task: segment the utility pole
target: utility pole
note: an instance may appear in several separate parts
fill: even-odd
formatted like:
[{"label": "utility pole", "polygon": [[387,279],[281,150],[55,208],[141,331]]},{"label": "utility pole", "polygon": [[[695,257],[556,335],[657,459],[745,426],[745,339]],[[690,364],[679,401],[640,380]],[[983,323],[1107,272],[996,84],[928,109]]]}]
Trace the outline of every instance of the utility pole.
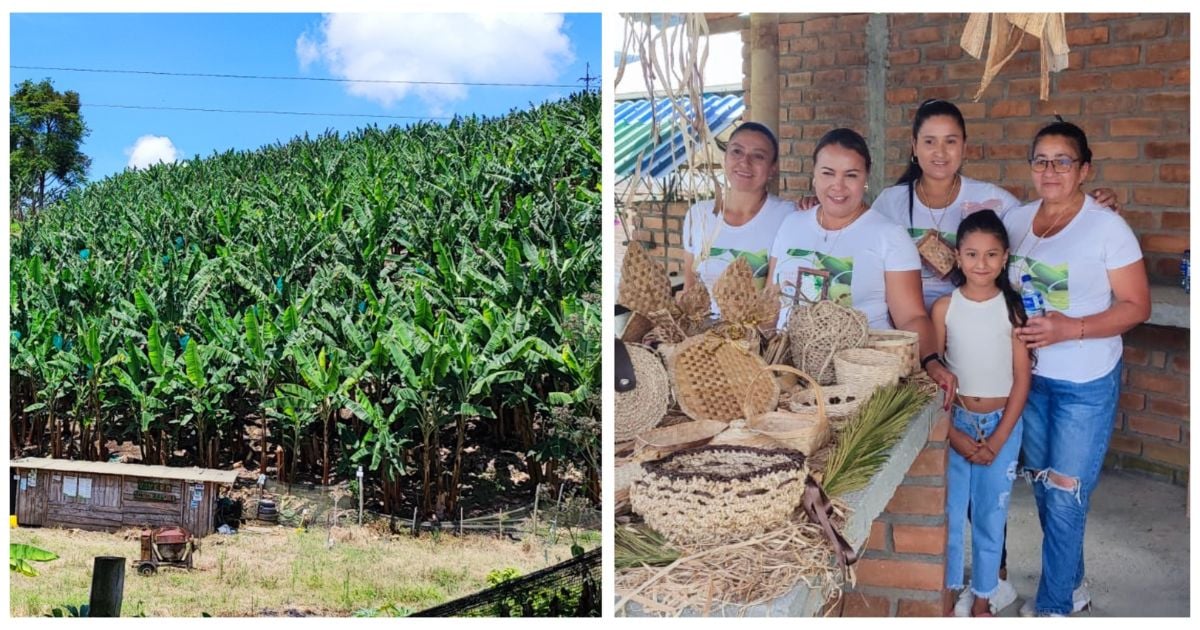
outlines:
[{"label": "utility pole", "polygon": [[599,83],[600,77],[596,76],[590,74],[590,61],[585,66],[585,75],[577,80],[584,82],[586,91],[592,91],[592,83],[594,82]]}]

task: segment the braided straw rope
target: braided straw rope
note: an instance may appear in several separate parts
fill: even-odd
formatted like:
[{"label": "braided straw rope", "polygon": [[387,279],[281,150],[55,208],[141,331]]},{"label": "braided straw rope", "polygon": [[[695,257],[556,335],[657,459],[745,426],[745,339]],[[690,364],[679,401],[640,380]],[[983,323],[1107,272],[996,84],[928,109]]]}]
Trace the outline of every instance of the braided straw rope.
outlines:
[{"label": "braided straw rope", "polygon": [[632,509],[643,517],[647,524],[675,543],[695,543],[709,541],[733,541],[761,534],[785,524],[801,500],[808,471],[803,453],[789,450],[770,451],[742,446],[708,446],[675,453],[661,460],[643,464],[647,474],[633,483],[630,494]]},{"label": "braided straw rope", "polygon": [[833,357],[838,382],[863,392],[868,393],[879,387],[888,386],[898,383],[902,368],[900,359],[897,355],[882,351],[864,348],[855,348],[840,351]]},{"label": "braided straw rope", "polygon": [[618,299],[618,303],[637,313],[648,314],[672,307],[670,283],[666,272],[662,265],[653,259],[637,241],[630,241],[623,261]]},{"label": "braided straw rope", "polygon": [[633,439],[638,433],[654,427],[665,415],[668,407],[670,392],[667,372],[657,354],[652,350],[643,346],[632,344],[626,344],[637,383],[635,388],[627,392],[616,392],[614,405],[615,427],[614,435],[617,442]]},{"label": "braided straw rope", "polygon": [[829,300],[822,300],[812,304],[798,304],[793,306],[787,324],[787,329],[791,346],[791,363],[807,374],[813,375],[819,384],[826,385],[834,383],[836,377],[832,362],[834,354],[841,350],[862,347],[868,341],[868,326],[865,314],[853,308],[839,305]]},{"label": "braided straw rope", "polygon": [[866,347],[897,355],[901,361],[901,377],[906,377],[920,371],[919,358],[919,335],[914,332],[902,330],[871,329]]},{"label": "braided straw rope", "polygon": [[777,408],[779,393],[778,383],[773,379],[755,380],[757,376],[767,364],[744,344],[710,333],[688,339],[676,346],[668,361],[668,370],[680,409],[691,418],[698,420],[715,420],[724,422],[743,417],[743,408],[746,403],[760,413]]}]

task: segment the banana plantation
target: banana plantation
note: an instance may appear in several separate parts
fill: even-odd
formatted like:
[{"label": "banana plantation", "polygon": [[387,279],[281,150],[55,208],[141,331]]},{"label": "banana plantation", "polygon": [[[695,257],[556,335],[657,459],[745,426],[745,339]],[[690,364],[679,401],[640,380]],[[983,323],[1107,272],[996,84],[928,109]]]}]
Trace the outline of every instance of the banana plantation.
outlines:
[{"label": "banana plantation", "polygon": [[421,490],[409,503],[456,514],[467,458],[481,439],[520,454],[532,483],[559,483],[567,473],[580,476],[595,499],[599,493],[601,172],[599,95],[585,93],[501,117],[307,137],[253,151],[228,153],[116,175],[77,191],[57,205],[11,226],[11,454],[97,460],[108,457],[107,444],[134,444],[143,463],[268,470],[280,480],[331,483],[352,478],[358,465],[366,471],[368,491],[387,513],[399,509],[405,480]]}]

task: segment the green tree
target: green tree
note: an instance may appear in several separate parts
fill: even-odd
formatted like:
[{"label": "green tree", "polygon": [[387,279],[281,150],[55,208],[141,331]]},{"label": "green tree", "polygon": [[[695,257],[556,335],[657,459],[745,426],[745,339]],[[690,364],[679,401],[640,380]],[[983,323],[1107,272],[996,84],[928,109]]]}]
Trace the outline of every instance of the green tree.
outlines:
[{"label": "green tree", "polygon": [[10,206],[14,218],[22,218],[63,197],[70,189],[84,182],[90,159],[79,150],[83,140],[89,132],[80,113],[80,95],[73,91],[57,92],[49,79],[36,83],[28,79],[17,85],[10,99]]}]

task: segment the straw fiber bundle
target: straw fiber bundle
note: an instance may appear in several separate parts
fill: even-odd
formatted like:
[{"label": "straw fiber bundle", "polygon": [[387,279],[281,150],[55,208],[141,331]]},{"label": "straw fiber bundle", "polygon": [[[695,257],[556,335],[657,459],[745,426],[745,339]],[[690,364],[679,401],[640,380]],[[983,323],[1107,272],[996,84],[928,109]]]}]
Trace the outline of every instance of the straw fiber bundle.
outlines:
[{"label": "straw fiber bundle", "polygon": [[901,360],[897,355],[882,351],[864,348],[854,348],[840,351],[833,357],[838,382],[863,392],[869,392],[879,387],[894,385],[898,383],[902,369]]},{"label": "straw fiber bundle", "polygon": [[791,361],[797,368],[813,376],[820,385],[828,385],[834,383],[833,355],[842,349],[862,347],[868,341],[868,326],[865,314],[853,308],[842,306],[828,300],[822,300],[812,304],[798,304],[793,306],[787,324],[787,329],[791,347]]},{"label": "straw fiber bundle", "polygon": [[761,358],[742,342],[734,341],[709,333],[688,339],[676,346],[668,364],[668,368],[680,409],[690,417],[699,420],[715,420],[724,422],[743,417],[743,406],[748,405],[759,413],[777,408],[779,385],[774,379],[754,379],[766,365]]},{"label": "straw fiber bundle", "polygon": [[630,241],[623,262],[621,276],[621,284],[619,288],[618,303],[637,313],[648,314],[672,307],[670,283],[666,272],[662,265],[653,259],[637,241]]},{"label": "straw fiber bundle", "polygon": [[871,329],[866,347],[897,355],[901,361],[900,377],[907,377],[920,370],[919,359],[919,336],[915,332],[900,330]]},{"label": "straw fiber bundle", "polygon": [[625,344],[636,378],[637,387],[627,392],[615,392],[615,440],[620,442],[632,439],[640,432],[653,428],[666,414],[670,393],[668,378],[666,370],[656,353],[648,348],[633,344]]},{"label": "straw fiber bundle", "polygon": [[801,501],[808,472],[803,453],[784,449],[772,451],[742,446],[708,446],[674,453],[663,459],[644,464],[646,475],[633,483],[630,494],[633,510],[644,518],[645,522],[673,542],[734,541],[758,535],[783,525]]}]

